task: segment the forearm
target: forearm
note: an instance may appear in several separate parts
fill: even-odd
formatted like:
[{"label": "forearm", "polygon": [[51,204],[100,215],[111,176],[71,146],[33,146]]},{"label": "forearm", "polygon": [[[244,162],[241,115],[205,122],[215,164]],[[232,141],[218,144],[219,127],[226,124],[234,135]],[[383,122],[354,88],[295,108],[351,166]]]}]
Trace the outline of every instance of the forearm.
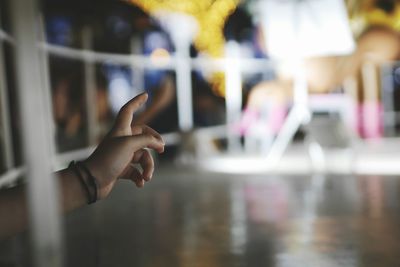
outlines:
[{"label": "forearm", "polygon": [[[26,190],[27,190],[26,185],[22,185],[0,192],[0,239],[13,235],[26,229],[28,222],[28,204]],[[87,197],[83,188],[76,176],[70,169],[65,169],[55,173],[55,177],[58,181],[61,199],[60,200],[60,208],[62,212],[68,212],[84,205],[87,203]]]},{"label": "forearm", "polygon": [[26,186],[19,186],[14,188],[8,189],[0,193],[0,239],[10,236],[23,230],[26,226],[28,222],[28,213],[26,193]]}]

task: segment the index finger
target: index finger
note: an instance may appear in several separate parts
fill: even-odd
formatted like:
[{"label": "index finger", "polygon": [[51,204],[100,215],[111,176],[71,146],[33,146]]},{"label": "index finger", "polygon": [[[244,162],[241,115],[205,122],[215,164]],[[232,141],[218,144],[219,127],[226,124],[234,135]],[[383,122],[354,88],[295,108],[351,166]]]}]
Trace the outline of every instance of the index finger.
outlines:
[{"label": "index finger", "polygon": [[144,148],[149,148],[154,150],[158,152],[158,153],[162,153],[164,151],[164,147],[165,145],[163,141],[158,139],[154,136],[149,134],[143,133],[143,134],[126,137],[130,139],[130,141],[131,147],[134,152]]},{"label": "index finger", "polygon": [[133,114],[146,102],[148,97],[147,93],[143,93],[139,95],[138,95],[125,104],[120,110],[117,116],[114,127],[118,129],[130,128],[133,117]]},{"label": "index finger", "polygon": [[132,135],[136,135],[143,134],[143,133],[152,135],[158,139],[165,144],[165,143],[161,135],[157,131],[150,127],[146,125],[134,125],[136,126],[132,126],[131,131],[132,129]]}]

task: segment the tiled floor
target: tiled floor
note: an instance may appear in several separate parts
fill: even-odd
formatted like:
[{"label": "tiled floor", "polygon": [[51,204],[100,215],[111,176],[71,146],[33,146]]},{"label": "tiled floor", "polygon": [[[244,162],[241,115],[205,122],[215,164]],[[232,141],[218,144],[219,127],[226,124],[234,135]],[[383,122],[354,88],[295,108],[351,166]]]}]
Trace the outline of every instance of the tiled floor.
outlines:
[{"label": "tiled floor", "polygon": [[329,177],[319,176],[285,177],[208,174],[169,168],[159,169],[154,181],[142,190],[136,190],[131,184],[121,183],[107,200],[69,215],[67,219],[68,266],[208,266],[400,266],[400,178],[373,176],[365,177]]},{"label": "tiled floor", "polygon": [[299,176],[229,175],[202,173],[172,167],[159,169],[153,181],[140,191],[128,182],[121,182],[107,200],[71,213],[66,218],[67,266],[128,266],[143,267],[240,266],[325,267],[348,266],[383,267],[400,266],[400,178],[375,176],[362,177],[342,176]]}]

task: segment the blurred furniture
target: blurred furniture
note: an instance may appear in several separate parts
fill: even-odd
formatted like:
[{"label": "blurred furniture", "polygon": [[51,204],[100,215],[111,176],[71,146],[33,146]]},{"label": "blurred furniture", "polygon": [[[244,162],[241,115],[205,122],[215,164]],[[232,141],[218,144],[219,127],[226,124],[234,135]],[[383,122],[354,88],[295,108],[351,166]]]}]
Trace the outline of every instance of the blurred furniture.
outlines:
[{"label": "blurred furniture", "polygon": [[263,21],[265,31],[266,43],[270,57],[277,59],[285,59],[292,62],[295,70],[293,105],[281,130],[272,144],[267,157],[267,162],[271,165],[277,164],[297,131],[301,125],[309,122],[311,118],[311,114],[308,103],[308,92],[306,76],[304,72],[303,59],[315,56],[341,55],[351,53],[354,49],[355,45],[349,28],[346,9],[343,1],[339,0],[322,0],[318,1],[306,0],[284,1],[266,0],[262,1]]}]

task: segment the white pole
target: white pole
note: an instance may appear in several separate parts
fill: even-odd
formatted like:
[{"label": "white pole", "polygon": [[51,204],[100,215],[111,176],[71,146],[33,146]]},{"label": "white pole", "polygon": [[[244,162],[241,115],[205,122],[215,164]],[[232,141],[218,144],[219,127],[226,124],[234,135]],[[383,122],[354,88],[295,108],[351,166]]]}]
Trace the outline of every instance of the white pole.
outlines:
[{"label": "white pole", "polygon": [[29,209],[30,213],[34,262],[36,266],[45,267],[55,267],[62,266],[62,255],[61,228],[59,214],[59,200],[57,186],[57,180],[52,176],[51,151],[50,143],[54,141],[47,131],[46,112],[44,102],[43,88],[44,84],[41,79],[39,50],[37,46],[38,37],[37,4],[36,0],[15,0],[10,2],[12,6],[12,22],[16,43],[16,71],[19,91],[18,97],[21,113],[21,127],[25,161],[27,168]]},{"label": "white pole", "polygon": [[[144,71],[143,64],[136,64],[132,59],[131,70],[132,75],[133,83],[132,81],[134,91],[134,95],[138,94],[139,93],[144,92],[145,88],[144,75]],[[141,40],[137,37],[133,37],[131,40],[131,55],[138,55],[141,53],[142,49],[140,41]]]},{"label": "white pole", "polygon": [[193,115],[192,92],[191,70],[189,48],[190,50],[190,43],[180,44],[176,43],[177,50],[176,51],[177,63],[176,67],[177,93],[178,115],[178,119],[179,125],[180,130],[184,132],[191,130],[193,127]]},{"label": "white pole", "polygon": [[[50,81],[50,69],[49,65],[48,52],[45,50],[41,49],[39,53],[40,53],[40,62],[41,66],[40,67],[41,71],[42,87],[44,103],[45,113],[46,118],[45,119],[47,123],[46,128],[52,141],[55,140],[55,125],[53,115],[52,97]],[[45,42],[46,38],[45,29],[44,15],[40,14],[38,22],[39,28],[39,40]],[[55,142],[48,142],[51,150],[51,155],[56,155],[56,146]]]},{"label": "white pole", "polygon": [[[196,20],[191,16],[185,15],[180,13],[166,12],[161,12],[156,15],[163,26],[170,34],[176,49],[175,57],[176,59],[176,83],[178,114],[178,121],[179,127],[182,132],[187,132],[193,129],[193,116],[192,93],[191,68],[190,45],[197,31],[198,27]],[[176,28],[178,24],[180,28]]]},{"label": "white pole", "polygon": [[238,43],[231,41],[226,44],[226,49],[225,53],[226,59],[225,84],[226,92],[226,115],[228,143],[228,150],[231,152],[235,152],[240,150],[241,145],[239,136],[232,131],[231,126],[235,123],[239,121],[241,116],[242,102],[242,84],[240,64],[240,48]]},{"label": "white pole", "polygon": [[293,138],[296,132],[301,126],[303,124],[308,123],[311,119],[311,113],[308,106],[308,91],[307,82],[304,71],[303,65],[303,61],[300,59],[298,59],[296,65],[296,75],[295,75],[293,92],[294,96],[293,101],[293,106],[275,140],[271,146],[270,150],[267,156],[267,164],[269,164],[270,168],[276,167]]}]

